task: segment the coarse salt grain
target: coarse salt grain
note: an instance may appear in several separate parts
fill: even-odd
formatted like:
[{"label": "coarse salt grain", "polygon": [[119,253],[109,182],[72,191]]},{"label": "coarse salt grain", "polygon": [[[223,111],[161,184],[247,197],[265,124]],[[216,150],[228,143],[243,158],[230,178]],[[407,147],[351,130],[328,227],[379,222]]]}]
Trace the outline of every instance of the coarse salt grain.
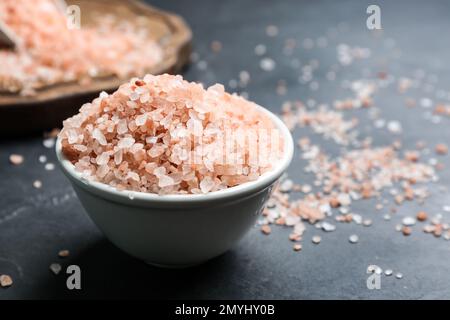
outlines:
[{"label": "coarse salt grain", "polygon": [[52,263],[49,268],[51,271],[52,272],[56,275],[57,275],[61,272],[62,268],[60,264],[56,263]]},{"label": "coarse salt grain", "polygon": [[53,148],[55,144],[55,139],[53,138],[47,138],[43,140],[43,146],[50,149],[51,148]]},{"label": "coarse salt grain", "polygon": [[260,66],[262,70],[267,71],[271,71],[275,69],[276,65],[275,61],[273,59],[266,57],[267,58],[263,58],[260,62]]},{"label": "coarse salt grain", "polygon": [[9,156],[9,160],[11,164],[15,165],[19,165],[23,163],[24,161],[24,157],[22,155],[16,154],[12,154]]},{"label": "coarse salt grain", "polygon": [[33,183],[33,187],[37,189],[40,189],[42,186],[42,182],[39,180],[35,180]]},{"label": "coarse salt grain", "polygon": [[44,167],[45,167],[45,170],[50,171],[54,170],[55,169],[55,165],[52,163],[46,163]]},{"label": "coarse salt grain", "polygon": [[442,155],[444,155],[448,153],[448,146],[445,144],[437,144],[435,148],[436,153]]},{"label": "coarse salt grain", "polygon": [[8,275],[3,274],[1,275],[0,276],[0,286],[6,288],[6,287],[10,287],[13,283],[13,282],[12,278]]},{"label": "coarse salt grain", "polygon": [[263,225],[261,228],[261,232],[267,235],[269,235],[271,232],[271,227],[268,225]]},{"label": "coarse salt grain", "polygon": [[319,236],[313,236],[312,238],[312,242],[315,244],[319,244],[321,241],[321,237]]},{"label": "coarse salt grain", "polygon": [[69,250],[63,249],[65,250],[61,250],[58,252],[58,256],[62,258],[68,257],[70,253]]}]

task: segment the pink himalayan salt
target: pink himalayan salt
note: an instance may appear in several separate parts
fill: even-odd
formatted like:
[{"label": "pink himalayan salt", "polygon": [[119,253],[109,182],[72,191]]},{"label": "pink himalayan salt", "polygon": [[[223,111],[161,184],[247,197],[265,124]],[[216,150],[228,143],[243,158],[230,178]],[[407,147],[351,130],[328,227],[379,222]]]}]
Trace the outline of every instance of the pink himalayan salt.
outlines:
[{"label": "pink himalayan salt", "polygon": [[68,17],[56,7],[54,0],[0,0],[0,19],[15,35],[18,40],[17,50],[0,50],[0,91],[19,92],[24,95],[31,95],[41,87],[62,82],[78,81],[84,84],[93,77],[107,75],[115,75],[121,78],[126,78],[137,75],[143,75],[162,60],[163,56],[162,48],[151,38],[146,29],[139,27],[136,23],[118,19],[111,15],[103,15],[96,18],[95,26],[83,24],[80,29],[67,27]]},{"label": "pink himalayan salt", "polygon": [[[92,102],[82,106],[78,114],[64,121],[64,127],[60,134],[64,153],[72,162],[77,170],[90,179],[114,186],[120,190],[126,189],[136,191],[164,194],[179,194],[206,193],[220,190],[254,180],[264,173],[270,170],[282,154],[282,142],[278,131],[269,117],[258,110],[257,105],[238,96],[225,93],[222,85],[217,84],[206,89],[200,84],[185,81],[182,77],[165,74],[158,76],[146,75],[142,81],[135,78],[124,84],[112,95],[103,94]],[[249,132],[253,132],[256,145],[252,146],[249,140],[242,139]],[[259,158],[267,161],[255,161],[253,153],[258,154]],[[260,132],[271,133],[270,137],[257,134]],[[238,140],[226,140],[231,136]],[[144,95],[150,98],[139,99]]]}]

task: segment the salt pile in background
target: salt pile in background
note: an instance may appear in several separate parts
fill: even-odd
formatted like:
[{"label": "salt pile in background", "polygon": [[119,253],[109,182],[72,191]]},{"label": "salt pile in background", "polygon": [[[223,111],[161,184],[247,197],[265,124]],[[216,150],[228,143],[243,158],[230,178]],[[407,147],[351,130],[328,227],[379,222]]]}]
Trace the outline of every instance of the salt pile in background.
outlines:
[{"label": "salt pile in background", "polygon": [[60,11],[52,0],[1,0],[0,5],[0,20],[11,29],[18,39],[18,44],[15,50],[0,50],[0,91],[19,92],[23,95],[33,95],[37,89],[60,82],[80,81],[83,83],[88,81],[93,77],[108,75],[115,75],[122,78],[138,75],[144,75],[152,67],[161,61],[163,54],[161,48],[155,41],[151,40],[145,29],[141,28],[130,22],[120,21],[113,16],[103,15],[97,19],[97,26],[84,26],[80,29],[69,29],[67,25],[67,17]]}]

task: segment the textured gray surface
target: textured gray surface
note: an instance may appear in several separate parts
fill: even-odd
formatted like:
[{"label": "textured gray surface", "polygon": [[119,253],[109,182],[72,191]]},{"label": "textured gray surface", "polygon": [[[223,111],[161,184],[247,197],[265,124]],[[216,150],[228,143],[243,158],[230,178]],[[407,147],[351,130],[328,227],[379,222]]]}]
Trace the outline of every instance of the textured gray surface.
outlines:
[{"label": "textured gray surface", "polygon": [[[58,170],[47,172],[38,161],[39,155],[46,154],[51,162],[56,161],[53,152],[43,147],[41,137],[2,141],[0,146],[0,273],[10,274],[15,282],[12,288],[0,290],[0,299],[23,298],[234,298],[294,299],[361,298],[450,298],[450,242],[424,234],[417,225],[409,238],[395,231],[395,226],[406,214],[415,214],[419,209],[416,203],[406,203],[389,222],[382,220],[383,213],[375,212],[373,201],[356,202],[352,209],[375,222],[370,228],[349,224],[340,224],[335,232],[325,234],[310,227],[306,231],[302,253],[294,253],[288,238],[289,230],[278,228],[267,238],[256,228],[232,251],[199,267],[183,270],[163,270],[150,267],[122,253],[106,240],[87,217],[67,181]],[[363,70],[368,69],[372,73],[386,71],[396,77],[413,75],[417,69],[423,70],[431,87],[429,93],[422,88],[412,90],[407,96],[417,99],[428,97],[435,100],[439,89],[448,90],[450,79],[448,60],[450,52],[446,34],[450,27],[450,4],[445,1],[409,1],[381,2],[383,35],[375,38],[365,27],[367,1],[165,1],[151,1],[156,5],[183,15],[193,28],[195,37],[194,50],[209,66],[201,71],[195,63],[184,73],[187,78],[209,84],[237,79],[241,69],[250,72],[252,80],[246,89],[250,98],[274,111],[279,111],[283,100],[312,98],[319,102],[330,103],[335,99],[349,96],[351,92],[341,87],[342,81],[359,79]],[[432,146],[436,141],[450,141],[450,118],[434,124],[424,118],[425,111],[419,107],[409,110],[404,106],[404,98],[392,86],[376,94],[375,102],[386,120],[402,120],[404,134],[400,136],[405,149],[414,148],[417,139],[425,140]],[[336,44],[341,43],[371,48],[372,56],[339,70],[335,81],[325,81],[325,73],[336,61]],[[440,181],[430,186],[431,196],[423,207],[430,213],[443,213],[445,221],[449,221],[450,213],[442,212],[442,206],[450,203],[450,193],[439,191],[438,186],[450,186],[450,174],[448,168],[439,173]],[[300,43],[306,38],[316,39],[340,25],[336,39],[330,40],[327,48],[310,50],[296,49],[292,57],[287,57],[281,53],[285,39],[292,37]],[[320,66],[314,77],[320,84],[319,90],[313,91],[297,82],[299,71],[290,68],[290,62],[296,56],[303,64],[313,58],[319,60]],[[54,275],[48,270],[51,262],[59,262],[64,266],[77,263],[82,269],[82,291],[74,292],[65,289],[65,274]],[[346,114],[360,118],[360,136],[373,136],[375,146],[392,143],[393,136],[385,130],[373,130],[366,111],[357,110]],[[371,263],[403,273],[404,278],[382,277],[381,290],[367,290],[366,285],[366,268]],[[260,42],[268,47],[268,55],[278,63],[273,72],[260,71],[258,58],[252,51]],[[296,156],[289,173],[295,181],[312,183],[312,177],[302,171],[305,163]],[[306,134],[331,152],[339,152],[339,147],[304,129],[295,132],[296,137]],[[9,153],[19,153],[25,156],[25,163],[17,168],[8,164]],[[280,97],[274,92],[279,79],[287,81],[288,93]],[[280,32],[276,38],[266,37],[264,29],[269,24],[278,25]],[[224,46],[220,53],[214,55],[209,47],[212,40],[220,40]],[[56,256],[59,249],[69,249],[72,255],[64,260]],[[309,239],[315,234],[322,235],[322,243],[315,247]],[[34,179],[41,179],[44,187],[38,191],[31,186]],[[348,241],[348,235],[359,234],[360,242],[352,245]],[[440,158],[449,168],[450,158]]]}]

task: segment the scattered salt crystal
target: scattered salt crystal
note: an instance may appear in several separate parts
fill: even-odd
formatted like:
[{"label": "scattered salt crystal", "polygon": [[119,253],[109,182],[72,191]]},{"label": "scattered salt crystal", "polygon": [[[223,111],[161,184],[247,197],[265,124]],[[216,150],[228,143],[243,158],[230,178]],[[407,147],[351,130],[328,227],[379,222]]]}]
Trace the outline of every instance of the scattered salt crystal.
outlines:
[{"label": "scattered salt crystal", "polygon": [[357,224],[361,224],[362,222],[362,216],[358,214],[352,214],[352,220]]},{"label": "scattered salt crystal", "polygon": [[321,241],[321,237],[319,236],[313,236],[312,238],[312,242],[315,244],[319,244]]},{"label": "scattered salt crystal", "polygon": [[247,71],[244,70],[239,73],[239,78],[241,86],[245,86],[249,83],[250,79],[250,73]]},{"label": "scattered salt crystal", "polygon": [[255,48],[254,51],[256,55],[261,56],[265,54],[267,50],[266,46],[262,44],[258,44]]},{"label": "scattered salt crystal", "polygon": [[292,189],[294,184],[292,180],[289,179],[285,179],[281,184],[279,188],[281,192],[290,192]]},{"label": "scattered salt crystal", "polygon": [[349,242],[352,243],[357,243],[359,241],[359,237],[358,236],[353,234],[353,236],[352,234],[349,238]]},{"label": "scattered salt crystal", "polygon": [[61,272],[62,268],[60,264],[56,263],[52,263],[50,266],[50,270],[56,275],[57,275]]},{"label": "scattered salt crystal", "polygon": [[261,228],[262,233],[266,235],[269,235],[271,233],[271,229],[269,225],[265,224],[267,225],[263,225]]},{"label": "scattered salt crystal", "polygon": [[43,146],[47,148],[53,148],[55,144],[55,139],[53,138],[47,138],[43,140]]},{"label": "scattered salt crystal", "polygon": [[260,68],[265,71],[271,71],[275,69],[276,64],[274,60],[270,58],[266,57],[267,58],[263,58],[260,62]]},{"label": "scattered salt crystal", "polygon": [[39,180],[35,180],[33,183],[33,187],[37,189],[40,189],[42,186],[42,182]]},{"label": "scattered salt crystal", "polygon": [[0,276],[0,286],[4,288],[9,287],[13,284],[13,280],[12,279],[9,275],[3,274],[1,275]]},{"label": "scattered salt crystal", "polygon": [[231,89],[236,89],[238,85],[238,84],[237,80],[233,79],[231,79],[230,81],[229,79],[228,86]]},{"label": "scattered salt crystal", "polygon": [[298,224],[301,220],[302,219],[298,216],[292,215],[287,215],[285,218],[285,225],[288,226],[293,226]]},{"label": "scattered salt crystal", "polygon": [[70,253],[69,250],[63,249],[65,250],[61,250],[58,252],[58,256],[62,258],[68,257]]},{"label": "scattered salt crystal", "polygon": [[427,98],[423,98],[421,99],[420,100],[420,105],[424,108],[431,108],[433,104],[433,101],[431,99]]},{"label": "scattered salt crystal", "polygon": [[415,225],[416,221],[416,219],[412,217],[408,217],[410,216],[403,218],[402,220],[402,224],[406,226],[410,226]]},{"label": "scattered salt crystal", "polygon": [[386,269],[384,272],[385,275],[387,276],[391,276],[393,274],[393,270],[389,269]]},{"label": "scattered salt crystal", "polygon": [[387,128],[391,133],[398,134],[402,132],[402,126],[400,122],[398,121],[389,121],[387,124]]},{"label": "scattered salt crystal", "polygon": [[201,60],[197,62],[197,68],[202,71],[206,70],[208,66],[208,63],[206,61],[202,60]]},{"label": "scattered salt crystal", "polygon": [[278,27],[274,25],[270,25],[266,27],[266,35],[270,37],[274,37],[278,35]]},{"label": "scattered salt crystal", "polygon": [[55,169],[55,165],[52,163],[46,163],[44,167],[46,169],[44,170],[51,171]]},{"label": "scattered salt crystal", "polygon": [[340,193],[337,198],[337,199],[342,206],[347,206],[351,204],[351,199],[349,195],[345,193]]},{"label": "scattered salt crystal", "polygon": [[301,191],[304,193],[310,193],[312,191],[312,187],[310,185],[306,184],[301,187]]},{"label": "scattered salt crystal", "polygon": [[15,165],[19,165],[23,163],[24,159],[25,158],[21,155],[17,154],[12,154],[9,156],[9,160],[11,164]]},{"label": "scattered salt crystal", "polygon": [[331,224],[327,222],[323,222],[321,225],[322,229],[327,232],[331,232],[336,230],[336,226]]},{"label": "scattered salt crystal", "polygon": [[305,224],[303,222],[299,221],[294,227],[293,233],[294,232],[296,234],[301,236],[304,232],[306,229]]},{"label": "scattered salt crystal", "polygon": [[39,162],[41,163],[45,163],[47,161],[47,157],[44,155],[40,155],[38,159]]},{"label": "scattered salt crystal", "polygon": [[382,268],[376,265],[369,265],[367,268],[367,273],[371,273],[380,274],[383,272]]}]

